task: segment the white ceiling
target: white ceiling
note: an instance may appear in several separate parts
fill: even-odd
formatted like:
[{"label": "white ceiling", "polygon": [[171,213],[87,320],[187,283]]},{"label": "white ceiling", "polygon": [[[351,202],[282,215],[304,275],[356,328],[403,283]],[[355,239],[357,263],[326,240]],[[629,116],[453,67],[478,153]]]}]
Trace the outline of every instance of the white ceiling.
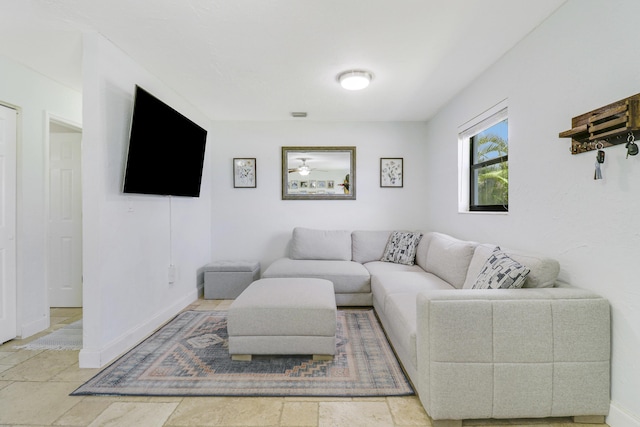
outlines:
[{"label": "white ceiling", "polygon": [[[187,99],[213,120],[424,121],[551,14],[567,0],[114,0],[0,0],[0,53],[81,91],[82,31],[97,31]],[[376,75],[368,89],[358,92],[344,91],[335,80],[338,73],[350,69],[367,69]],[[292,119],[289,114],[295,111],[308,111],[308,119]]]}]

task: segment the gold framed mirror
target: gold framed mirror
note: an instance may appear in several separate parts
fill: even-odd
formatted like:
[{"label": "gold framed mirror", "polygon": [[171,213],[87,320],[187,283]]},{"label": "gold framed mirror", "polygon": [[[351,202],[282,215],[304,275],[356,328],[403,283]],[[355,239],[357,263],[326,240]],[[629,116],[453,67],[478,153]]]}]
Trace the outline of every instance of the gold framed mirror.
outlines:
[{"label": "gold framed mirror", "polygon": [[282,200],[356,200],[356,147],[351,146],[303,147],[282,147]]}]

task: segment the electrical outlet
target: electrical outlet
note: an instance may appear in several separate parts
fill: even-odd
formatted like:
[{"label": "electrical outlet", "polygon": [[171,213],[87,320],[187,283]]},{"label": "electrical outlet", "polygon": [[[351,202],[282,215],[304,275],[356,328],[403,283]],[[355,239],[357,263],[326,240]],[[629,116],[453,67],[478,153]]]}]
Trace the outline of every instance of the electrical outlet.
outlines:
[{"label": "electrical outlet", "polygon": [[176,269],[175,265],[171,264],[168,268],[168,283],[171,284],[175,283],[176,277]]}]

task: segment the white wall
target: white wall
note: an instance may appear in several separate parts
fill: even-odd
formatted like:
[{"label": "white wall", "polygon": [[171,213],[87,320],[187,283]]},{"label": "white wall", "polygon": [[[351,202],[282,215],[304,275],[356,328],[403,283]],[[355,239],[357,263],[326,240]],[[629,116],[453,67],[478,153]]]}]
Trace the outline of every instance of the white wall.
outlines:
[{"label": "white wall", "polygon": [[[212,128],[212,213],[213,259],[250,259],[261,261],[263,270],[275,259],[285,254],[292,229],[296,226],[324,229],[417,229],[427,227],[424,193],[428,185],[424,163],[425,123],[354,123],[299,121],[277,122],[214,122]],[[326,201],[308,200],[281,200],[281,150],[282,146],[356,146],[356,200],[330,200]],[[405,188],[379,188],[379,157],[404,157]],[[257,161],[257,189],[233,188],[232,161],[233,157],[255,157]]]},{"label": "white wall", "polygon": [[27,337],[47,328],[49,324],[49,309],[46,282],[46,259],[45,166],[47,159],[45,147],[46,133],[45,118],[48,113],[75,123],[82,123],[82,99],[81,94],[41,75],[4,57],[0,57],[0,102],[17,108],[20,112],[18,124],[18,149],[17,238],[18,334]]},{"label": "white wall", "polygon": [[[211,259],[210,222],[211,213],[209,168],[205,165],[201,198],[123,195],[122,187],[135,85],[140,85],[203,127],[208,128],[209,121],[182,98],[101,36],[92,34],[85,36],[83,58],[83,113],[84,119],[83,152],[84,341],[80,357],[80,367],[102,366],[135,344],[169,318],[197,298],[197,284],[203,280],[198,270]],[[168,284],[168,268],[172,252],[178,278],[174,284]]]},{"label": "white wall", "polygon": [[[427,182],[440,184],[428,186],[427,216],[432,227],[468,239],[493,242],[510,247],[541,252],[558,259],[562,265],[561,278],[577,286],[592,290],[609,299],[612,307],[612,404],[608,423],[615,427],[640,425],[640,293],[637,267],[640,257],[640,156],[626,158],[624,145],[607,148],[602,181],[593,181],[595,152],[573,155],[569,153],[570,140],[558,138],[558,133],[571,127],[571,118],[640,92],[638,73],[640,62],[637,18],[640,14],[640,3],[636,0],[570,0],[562,8],[450,103],[428,124]],[[508,98],[510,137],[510,211],[508,215],[457,214],[457,127],[504,98]]]}]

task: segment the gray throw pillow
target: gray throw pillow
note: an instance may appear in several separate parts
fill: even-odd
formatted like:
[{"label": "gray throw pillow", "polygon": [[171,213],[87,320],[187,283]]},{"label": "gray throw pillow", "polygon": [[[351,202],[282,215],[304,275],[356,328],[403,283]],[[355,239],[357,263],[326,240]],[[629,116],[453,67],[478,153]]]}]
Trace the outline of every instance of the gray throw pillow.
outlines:
[{"label": "gray throw pillow", "polygon": [[473,289],[507,289],[520,288],[523,286],[530,269],[514,260],[501,251],[499,247],[496,247],[482,268],[473,286]]},{"label": "gray throw pillow", "polygon": [[407,265],[414,265],[415,262],[416,250],[422,236],[422,232],[409,232],[393,231],[390,236],[384,251],[381,261],[390,262]]}]

